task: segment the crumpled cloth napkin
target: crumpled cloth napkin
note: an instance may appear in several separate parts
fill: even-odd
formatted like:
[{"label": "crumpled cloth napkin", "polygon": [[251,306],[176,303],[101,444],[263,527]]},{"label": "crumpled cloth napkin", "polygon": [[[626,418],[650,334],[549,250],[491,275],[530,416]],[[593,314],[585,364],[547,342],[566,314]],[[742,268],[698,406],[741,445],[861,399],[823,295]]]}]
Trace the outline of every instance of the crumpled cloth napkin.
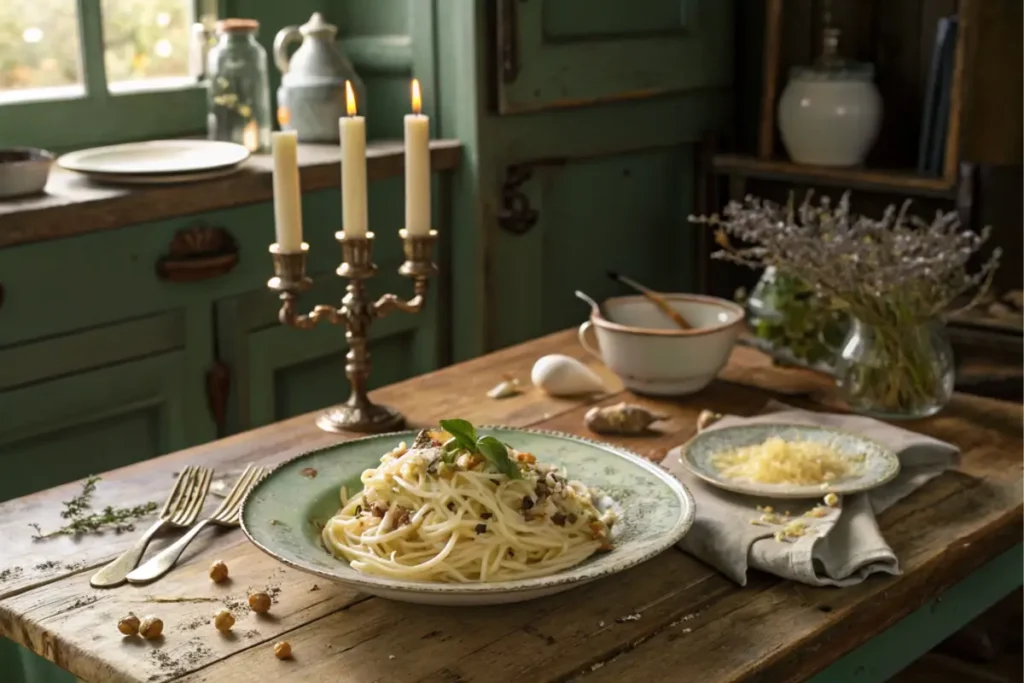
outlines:
[{"label": "crumpled cloth napkin", "polygon": [[[688,487],[696,502],[696,522],[679,545],[685,551],[710,564],[741,585],[746,585],[749,567],[814,586],[846,586],[856,584],[873,573],[900,574],[898,559],[880,532],[875,516],[935,477],[959,464],[960,454],[957,446],[864,417],[804,411],[773,401],[766,406],[766,412],[750,418],[726,416],[706,429],[711,430],[736,425],[775,422],[832,427],[873,439],[896,452],[901,462],[901,472],[894,481],[865,493],[846,496],[822,518],[805,518],[803,513],[817,505],[824,505],[823,500],[784,500],[753,497],[724,491],[693,476],[679,460],[684,445],[671,450],[661,464]],[[751,520],[760,518],[764,506],[771,506],[778,515],[789,510],[792,519],[799,518],[809,524],[807,534],[794,540],[778,541],[773,534],[782,526],[751,525]]]}]

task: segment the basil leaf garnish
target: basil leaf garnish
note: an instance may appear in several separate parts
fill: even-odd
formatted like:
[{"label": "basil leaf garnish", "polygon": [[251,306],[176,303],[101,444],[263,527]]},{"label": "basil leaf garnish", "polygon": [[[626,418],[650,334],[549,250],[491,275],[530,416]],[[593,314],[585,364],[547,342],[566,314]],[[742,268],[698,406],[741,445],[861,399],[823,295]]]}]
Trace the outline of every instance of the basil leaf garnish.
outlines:
[{"label": "basil leaf garnish", "polygon": [[491,436],[486,436],[481,438],[477,442],[477,446],[478,452],[500,471],[512,479],[521,479],[521,473],[517,465],[510,457],[505,445],[495,438]]},{"label": "basil leaf garnish", "polygon": [[466,420],[458,419],[440,420],[440,426],[455,439],[459,447],[472,452],[475,448],[477,440],[477,434],[473,425]]}]

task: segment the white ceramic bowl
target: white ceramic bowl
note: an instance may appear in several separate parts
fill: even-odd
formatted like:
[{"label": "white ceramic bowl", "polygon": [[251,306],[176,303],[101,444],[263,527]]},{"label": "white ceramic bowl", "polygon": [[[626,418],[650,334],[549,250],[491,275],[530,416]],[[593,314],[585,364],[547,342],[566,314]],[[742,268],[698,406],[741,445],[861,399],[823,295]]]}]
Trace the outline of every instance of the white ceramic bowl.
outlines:
[{"label": "white ceramic bowl", "polygon": [[[599,359],[621,378],[626,387],[637,393],[655,395],[685,395],[699,391],[709,384],[725,364],[740,332],[745,315],[743,308],[732,302],[714,297],[686,294],[669,294],[664,297],[694,328],[690,330],[681,329],[644,296],[616,297],[603,302],[601,315],[595,313],[579,327],[579,339],[584,348]],[[590,337],[596,333],[596,346]]]},{"label": "white ceramic bowl", "polygon": [[51,153],[42,149],[21,147],[23,148],[0,148],[0,199],[8,199],[41,193],[46,185],[50,169],[54,159]]}]

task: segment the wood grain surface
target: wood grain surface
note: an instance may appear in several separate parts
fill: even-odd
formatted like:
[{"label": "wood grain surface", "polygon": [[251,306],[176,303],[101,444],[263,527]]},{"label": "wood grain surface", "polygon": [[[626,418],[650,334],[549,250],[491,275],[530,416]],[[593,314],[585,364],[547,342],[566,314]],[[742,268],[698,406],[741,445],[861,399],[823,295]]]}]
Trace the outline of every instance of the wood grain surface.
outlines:
[{"label": "wood grain surface", "polygon": [[[123,227],[133,224],[273,200],[272,176],[273,162],[269,153],[251,156],[236,174],[208,180],[170,185],[119,186],[96,184],[83,176],[54,166],[43,194],[0,203],[0,248]],[[298,159],[302,192],[340,188],[340,154],[338,145],[305,143],[299,146]],[[371,142],[367,146],[367,174],[370,181],[402,175],[404,166],[404,145],[400,140]],[[454,140],[434,140],[430,142],[432,171],[445,171],[457,168],[461,157],[461,144]]]},{"label": "wood grain surface", "polygon": [[[1021,540],[1021,407],[1013,404],[958,394],[942,415],[910,424],[911,428],[958,444],[965,454],[961,469],[941,476],[883,514],[879,523],[903,564],[903,576],[872,579],[843,590],[812,588],[756,573],[744,589],[675,548],[623,574],[563,594],[516,605],[482,608],[445,608],[403,604],[369,597],[280,565],[249,544],[239,532],[204,532],[172,573],[153,585],[98,591],[87,586],[90,573],[133,541],[132,534],[32,542],[28,523],[58,526],[60,503],[78,492],[79,484],[59,487],[0,505],[0,632],[88,681],[183,681],[221,683],[286,680],[319,681],[610,681],[636,680],[765,681],[801,681],[921,606]],[[586,434],[582,416],[591,405],[630,400],[670,416],[646,436],[601,437],[655,460],[696,433],[695,419],[702,409],[751,415],[771,396],[802,407],[838,406],[828,380],[812,372],[776,369],[756,350],[738,346],[720,380],[695,396],[664,400],[633,396],[579,348],[573,332],[563,332],[379,390],[374,397],[402,409],[415,427],[449,417]],[[317,431],[309,415],[105,474],[96,491],[96,505],[162,500],[178,469],[200,461],[228,474],[251,462],[273,464],[301,452],[347,438]],[[608,381],[610,392],[587,400],[554,399],[533,390],[499,402],[485,398],[485,392],[509,373],[526,383],[534,359],[551,352],[567,353],[587,363]],[[129,612],[161,616],[165,635],[157,642],[123,639],[116,628],[118,618]],[[244,605],[247,593],[269,589],[277,600],[268,616],[258,617]],[[238,619],[232,634],[224,636],[212,627],[212,615],[227,607]],[[207,579],[208,565],[218,558],[228,563],[232,581],[218,585]],[[295,657],[278,661],[271,650],[277,640],[289,640]]]}]

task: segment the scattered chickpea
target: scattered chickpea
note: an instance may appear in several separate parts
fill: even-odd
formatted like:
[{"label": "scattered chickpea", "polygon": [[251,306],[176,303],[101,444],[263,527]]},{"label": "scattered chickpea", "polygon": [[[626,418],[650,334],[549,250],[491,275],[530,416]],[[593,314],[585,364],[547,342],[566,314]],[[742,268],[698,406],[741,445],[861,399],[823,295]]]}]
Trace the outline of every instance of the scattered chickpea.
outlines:
[{"label": "scattered chickpea", "polygon": [[249,605],[253,612],[260,614],[266,613],[270,610],[271,604],[271,598],[267,593],[263,592],[251,594],[248,599]]},{"label": "scattered chickpea", "polygon": [[825,495],[824,500],[825,504],[830,507],[836,507],[839,502],[838,496],[834,493],[831,492]]},{"label": "scattered chickpea", "polygon": [[698,415],[697,422],[697,428],[698,432],[702,431],[722,418],[722,415],[709,410],[704,410]]},{"label": "scattered chickpea", "polygon": [[214,624],[217,629],[222,632],[229,632],[232,628],[235,622],[234,618],[230,612],[226,610],[222,610],[216,614],[214,620]]},{"label": "scattered chickpea", "polygon": [[117,626],[119,631],[124,635],[129,636],[134,636],[139,633],[140,621],[138,617],[131,613],[128,614],[128,615],[120,619]]},{"label": "scattered chickpea", "polygon": [[209,575],[211,580],[215,583],[220,583],[226,580],[229,574],[227,565],[223,561],[219,560],[210,565]]},{"label": "scattered chickpea", "polygon": [[292,653],[290,643],[287,641],[280,641],[274,645],[274,653],[277,658],[282,660],[290,658]]},{"label": "scattered chickpea", "polygon": [[139,628],[139,632],[142,637],[148,639],[155,639],[161,636],[163,628],[163,624],[162,620],[154,616],[147,616],[142,620]]}]

